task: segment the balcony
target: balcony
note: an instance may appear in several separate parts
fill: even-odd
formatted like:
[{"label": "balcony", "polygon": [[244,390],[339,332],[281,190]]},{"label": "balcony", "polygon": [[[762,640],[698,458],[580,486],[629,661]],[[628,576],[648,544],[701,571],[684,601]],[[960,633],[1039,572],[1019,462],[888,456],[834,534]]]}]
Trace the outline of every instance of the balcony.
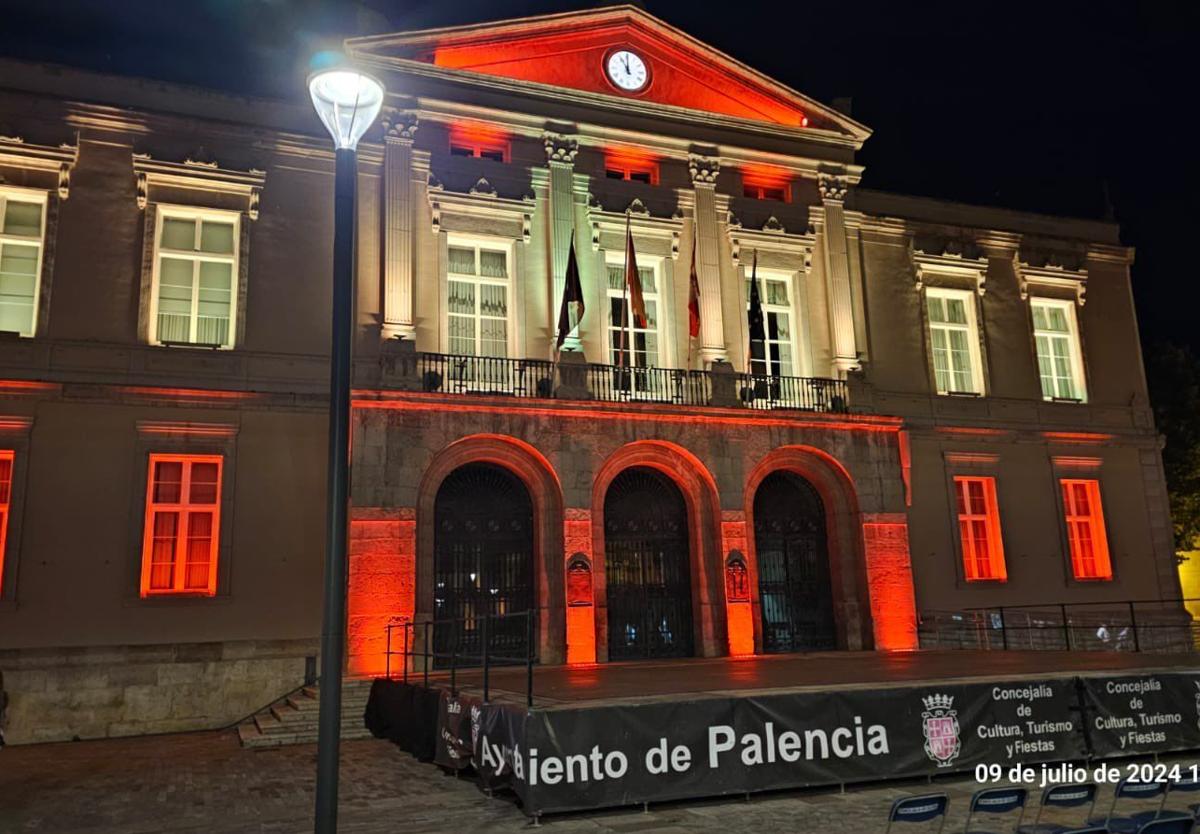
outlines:
[{"label": "balcony", "polygon": [[737,372],[728,366],[707,371],[654,368],[626,368],[587,362],[564,355],[563,361],[482,357],[416,352],[410,370],[412,386],[424,392],[548,399],[570,399],[609,402],[745,408],[756,410],[794,410],[829,413],[847,413],[851,411],[846,381],[836,379],[775,376]]}]

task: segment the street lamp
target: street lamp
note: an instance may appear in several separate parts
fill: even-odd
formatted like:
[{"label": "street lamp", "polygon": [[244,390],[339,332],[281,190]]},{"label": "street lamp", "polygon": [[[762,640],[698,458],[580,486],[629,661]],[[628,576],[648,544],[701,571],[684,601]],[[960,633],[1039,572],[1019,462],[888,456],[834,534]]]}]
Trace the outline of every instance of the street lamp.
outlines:
[{"label": "street lamp", "polygon": [[378,116],[384,100],[384,86],[374,78],[342,66],[313,73],[307,83],[316,112],[334,139],[336,153],[329,433],[327,485],[327,542],[324,575],[324,608],[320,650],[321,668],[315,814],[315,832],[330,834],[337,831],[338,772],[341,723],[341,693],[347,585],[347,527],[349,472],[351,355],[356,187],[356,149],[359,139]]}]

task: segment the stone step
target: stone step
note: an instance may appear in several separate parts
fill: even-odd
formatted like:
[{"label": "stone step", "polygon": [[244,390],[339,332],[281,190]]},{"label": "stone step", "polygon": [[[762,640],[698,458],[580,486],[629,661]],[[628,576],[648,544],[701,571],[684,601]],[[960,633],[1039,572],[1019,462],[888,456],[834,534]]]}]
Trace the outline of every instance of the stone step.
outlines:
[{"label": "stone step", "polygon": [[[237,731],[241,745],[250,748],[274,747],[282,745],[316,742],[319,724],[319,686],[306,686],[271,705],[238,726]],[[371,734],[365,727],[363,719],[371,681],[355,681],[344,682],[342,695],[341,724],[341,737],[345,739],[371,738]]]}]

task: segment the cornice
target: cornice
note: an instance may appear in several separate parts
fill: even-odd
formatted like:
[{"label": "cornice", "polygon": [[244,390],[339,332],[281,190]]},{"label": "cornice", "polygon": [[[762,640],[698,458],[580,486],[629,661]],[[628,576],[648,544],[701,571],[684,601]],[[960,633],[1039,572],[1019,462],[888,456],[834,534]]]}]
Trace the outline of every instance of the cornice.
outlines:
[{"label": "cornice", "polygon": [[139,209],[145,209],[148,201],[150,188],[160,186],[174,187],[210,193],[226,194],[244,197],[247,201],[247,215],[252,221],[257,219],[261,189],[265,184],[266,172],[255,169],[240,171],[220,168],[216,162],[204,162],[188,159],[181,163],[155,160],[148,155],[134,153],[132,157],[132,166],[137,178],[137,202]]},{"label": "cornice", "polygon": [[488,181],[481,177],[466,194],[446,190],[442,184],[430,177],[431,181],[425,193],[430,206],[432,231],[436,234],[442,230],[442,217],[444,212],[471,217],[496,218],[519,222],[521,226],[521,241],[529,244],[532,234],[532,217],[536,200],[531,196],[515,199],[500,197]]},{"label": "cornice", "polygon": [[743,227],[739,219],[730,216],[726,229],[730,244],[732,260],[735,265],[740,263],[742,247],[753,250],[778,252],[788,255],[803,257],[805,273],[810,272],[815,241],[815,234],[807,229],[803,232],[790,232],[773,216],[768,219],[759,230]]},{"label": "cornice", "polygon": [[1073,292],[1079,306],[1085,306],[1088,274],[1087,269],[1069,269],[1063,266],[1050,264],[1035,266],[1021,261],[1018,257],[1014,257],[1014,267],[1017,277],[1021,300],[1028,300],[1031,286],[1038,287],[1045,287]]},{"label": "cornice", "polygon": [[56,147],[29,143],[19,136],[0,136],[0,166],[9,166],[23,169],[56,173],[58,179],[57,192],[60,199],[68,199],[69,193],[71,172],[78,159],[78,144],[72,145],[65,143]]},{"label": "cornice", "polygon": [[910,252],[914,268],[914,289],[918,292],[922,290],[931,276],[940,276],[959,279],[967,279],[973,283],[975,291],[981,296],[985,295],[988,260],[986,256],[974,257],[951,251],[935,252],[923,250],[914,245]]}]

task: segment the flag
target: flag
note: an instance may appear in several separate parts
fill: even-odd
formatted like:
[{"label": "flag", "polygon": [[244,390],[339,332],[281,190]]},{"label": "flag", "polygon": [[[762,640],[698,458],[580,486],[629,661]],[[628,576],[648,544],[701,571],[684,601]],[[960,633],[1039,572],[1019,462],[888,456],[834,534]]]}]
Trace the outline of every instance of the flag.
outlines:
[{"label": "flag", "polygon": [[689,322],[689,337],[694,338],[699,337],[701,328],[700,313],[700,296],[696,263],[696,251],[698,242],[694,242],[692,256],[691,269],[689,281],[689,296],[688,300]]},{"label": "flag", "polygon": [[572,231],[566,267],[564,288],[558,324],[558,333],[556,345],[556,349],[561,349],[565,340],[573,328],[570,314],[571,306],[575,305],[575,326],[582,318],[585,311],[585,306],[578,265],[574,245],[574,231]]},{"label": "flag", "polygon": [[764,318],[756,272],[757,253],[755,251],[752,266],[752,272],[750,284],[748,320],[749,330],[749,341],[752,347],[755,342],[766,343],[766,336]]},{"label": "flag", "polygon": [[630,305],[635,326],[645,330],[648,326],[648,322],[640,277],[637,265],[635,249],[627,214],[627,238],[625,272],[626,283],[630,299]]}]

